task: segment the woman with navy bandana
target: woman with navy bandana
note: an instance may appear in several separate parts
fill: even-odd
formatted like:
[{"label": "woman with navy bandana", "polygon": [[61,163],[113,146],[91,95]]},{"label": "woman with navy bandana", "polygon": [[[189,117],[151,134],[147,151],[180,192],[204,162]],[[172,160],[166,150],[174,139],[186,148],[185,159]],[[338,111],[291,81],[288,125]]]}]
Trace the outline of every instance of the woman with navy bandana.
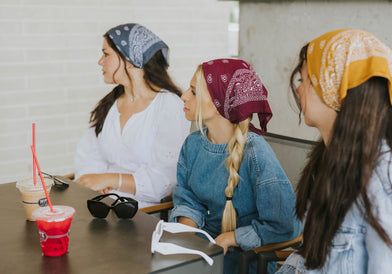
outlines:
[{"label": "woman with navy bandana", "polygon": [[104,36],[102,50],[103,54],[98,63],[101,67],[105,83],[116,85],[113,90],[101,99],[91,113],[90,120],[90,127],[83,136],[78,145],[75,160],[75,175],[79,183],[91,189],[104,193],[117,191],[124,196],[131,196],[141,202],[141,206],[157,203],[164,197],[170,194],[176,181],[176,164],[181,146],[189,131],[190,125],[183,116],[182,109],[181,92],[171,79],[167,71],[168,65],[168,46],[157,36],[145,27],[138,24],[125,24],[110,29]]}]

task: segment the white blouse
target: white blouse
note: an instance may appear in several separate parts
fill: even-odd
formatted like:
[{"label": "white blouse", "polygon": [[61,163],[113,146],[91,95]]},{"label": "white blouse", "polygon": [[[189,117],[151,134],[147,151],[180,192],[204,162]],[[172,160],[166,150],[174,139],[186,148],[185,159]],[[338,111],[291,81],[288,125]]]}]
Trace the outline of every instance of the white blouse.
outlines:
[{"label": "white blouse", "polygon": [[179,97],[167,91],[160,91],[147,108],[141,112],[133,114],[126,123],[121,133],[120,120],[120,114],[118,110],[116,101],[110,109],[105,120],[101,133],[96,137],[94,128],[88,128],[78,144],[75,159],[75,173],[76,179],[84,174],[95,173],[127,173],[133,175],[136,189],[135,195],[113,191],[122,196],[133,197],[139,201],[139,208],[160,202],[162,198],[170,195],[176,183],[176,166],[181,147],[190,130],[190,124],[185,118],[183,111],[183,103]]}]

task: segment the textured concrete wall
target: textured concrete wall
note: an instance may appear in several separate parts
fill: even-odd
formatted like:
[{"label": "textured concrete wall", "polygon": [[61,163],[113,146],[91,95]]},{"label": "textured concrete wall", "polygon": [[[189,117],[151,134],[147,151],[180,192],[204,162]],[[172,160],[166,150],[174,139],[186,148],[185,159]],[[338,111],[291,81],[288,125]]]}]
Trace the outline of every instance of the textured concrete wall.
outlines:
[{"label": "textured concrete wall", "polygon": [[329,30],[348,27],[365,29],[375,34],[388,45],[392,47],[392,3],[387,1],[294,1],[271,1],[267,3],[240,3],[240,21],[239,48],[240,56],[250,61],[262,78],[270,91],[270,99],[274,115],[269,127],[270,132],[299,138],[314,139],[318,136],[316,130],[308,128],[304,125],[298,126],[298,117],[294,101],[289,94],[289,76],[296,63],[300,48],[309,40]]}]

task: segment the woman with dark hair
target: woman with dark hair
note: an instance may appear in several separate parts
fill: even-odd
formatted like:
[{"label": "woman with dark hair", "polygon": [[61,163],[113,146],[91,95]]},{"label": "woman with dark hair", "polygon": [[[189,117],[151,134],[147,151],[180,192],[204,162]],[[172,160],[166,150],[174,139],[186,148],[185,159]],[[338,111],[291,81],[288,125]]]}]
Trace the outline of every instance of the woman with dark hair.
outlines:
[{"label": "woman with dark hair", "polygon": [[181,146],[189,131],[190,125],[183,116],[182,111],[181,93],[168,74],[168,47],[163,41],[148,29],[138,24],[125,24],[110,29],[104,36],[102,50],[103,54],[98,63],[102,68],[105,84],[116,84],[115,88],[100,101],[91,113],[90,122],[91,126],[84,135],[78,145],[75,159],[76,171],[76,177],[79,183],[91,189],[105,193],[117,190],[122,195],[134,197],[141,202],[141,206],[160,202],[162,198],[170,194],[175,183],[176,163]]},{"label": "woman with dark hair", "polygon": [[[273,115],[267,99],[268,94],[267,90],[254,70],[246,61],[234,59],[218,59],[205,62],[198,67],[190,84],[190,88],[183,94],[185,117],[191,121],[196,121],[199,129],[187,137],[180,154],[177,171],[177,183],[173,196],[174,206],[170,220],[205,230],[215,238],[217,244],[224,248],[225,255],[224,264],[224,274],[239,273],[239,252],[229,247],[238,246],[245,251],[269,243],[286,241],[296,237],[300,232],[301,226],[294,213],[295,197],[291,184],[271,148],[261,135],[266,132],[267,124]],[[253,114],[257,114],[261,126],[257,129],[251,122]],[[256,265],[252,262],[249,267],[250,273],[256,273]]]},{"label": "woman with dark hair", "polygon": [[[298,217],[304,220],[303,244],[299,251],[289,257],[278,273],[332,273],[337,274],[356,273],[390,273],[392,266],[392,121],[392,51],[371,34],[364,31],[352,29],[343,29],[324,34],[302,48],[299,62],[291,77],[291,87],[306,124],[319,130],[321,138],[309,155],[307,164],[302,173],[298,186],[296,210]],[[300,74],[299,87],[295,86],[294,79]]]}]

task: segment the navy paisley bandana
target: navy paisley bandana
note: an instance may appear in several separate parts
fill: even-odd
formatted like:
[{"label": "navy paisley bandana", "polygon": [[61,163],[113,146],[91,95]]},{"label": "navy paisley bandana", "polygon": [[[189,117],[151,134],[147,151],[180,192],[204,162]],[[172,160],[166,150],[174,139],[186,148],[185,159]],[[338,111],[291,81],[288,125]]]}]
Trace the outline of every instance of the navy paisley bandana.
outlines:
[{"label": "navy paisley bandana", "polygon": [[164,42],[156,35],[144,26],[137,24],[123,24],[125,25],[120,25],[109,30],[107,34],[112,41],[123,56],[137,68],[143,68],[146,63],[150,60],[155,53],[161,50],[167,64],[169,64],[168,59],[168,51],[169,49],[165,42]]}]

